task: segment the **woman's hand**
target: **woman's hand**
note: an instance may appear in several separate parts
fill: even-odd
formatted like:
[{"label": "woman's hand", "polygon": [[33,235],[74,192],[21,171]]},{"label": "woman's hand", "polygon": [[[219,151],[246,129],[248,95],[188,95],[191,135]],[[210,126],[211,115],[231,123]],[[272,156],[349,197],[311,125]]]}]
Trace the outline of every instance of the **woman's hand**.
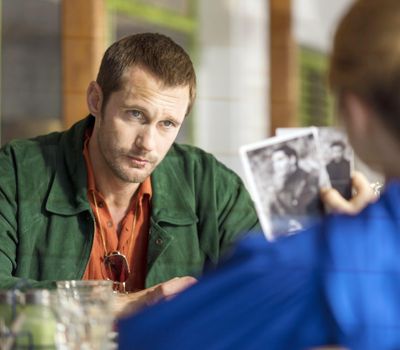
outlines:
[{"label": "woman's hand", "polygon": [[352,175],[352,181],[353,195],[351,199],[347,200],[341,196],[339,192],[332,188],[325,188],[320,191],[322,201],[325,205],[328,212],[339,213],[354,215],[358,213],[369,204],[377,200],[380,197],[373,190],[365,176],[361,172],[354,171]]}]

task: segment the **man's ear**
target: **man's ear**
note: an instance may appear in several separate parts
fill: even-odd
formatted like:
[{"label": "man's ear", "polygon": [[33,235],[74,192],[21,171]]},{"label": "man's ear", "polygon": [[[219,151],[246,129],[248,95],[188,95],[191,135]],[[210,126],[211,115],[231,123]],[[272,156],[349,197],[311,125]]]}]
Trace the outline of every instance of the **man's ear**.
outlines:
[{"label": "man's ear", "polygon": [[102,108],[103,99],[103,95],[101,87],[99,86],[97,82],[93,81],[89,84],[87,91],[87,102],[88,108],[91,114],[96,117],[99,116]]}]

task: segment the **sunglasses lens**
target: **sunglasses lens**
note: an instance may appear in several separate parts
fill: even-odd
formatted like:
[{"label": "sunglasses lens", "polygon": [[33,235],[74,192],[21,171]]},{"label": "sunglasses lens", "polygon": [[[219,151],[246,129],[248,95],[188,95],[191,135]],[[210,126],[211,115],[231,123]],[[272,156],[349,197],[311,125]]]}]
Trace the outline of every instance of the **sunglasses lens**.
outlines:
[{"label": "sunglasses lens", "polygon": [[116,282],[126,282],[130,273],[128,263],[125,256],[118,252],[114,252],[105,257],[104,262],[110,279]]}]

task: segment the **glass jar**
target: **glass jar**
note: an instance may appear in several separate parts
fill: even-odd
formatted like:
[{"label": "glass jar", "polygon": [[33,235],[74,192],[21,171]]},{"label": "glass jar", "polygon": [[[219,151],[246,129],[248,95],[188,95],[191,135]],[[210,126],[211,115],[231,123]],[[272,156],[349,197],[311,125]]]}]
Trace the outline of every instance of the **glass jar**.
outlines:
[{"label": "glass jar", "polygon": [[16,317],[21,308],[23,301],[23,295],[20,291],[16,290],[0,290],[0,320],[4,321],[5,326],[10,327],[11,323]]},{"label": "glass jar", "polygon": [[51,305],[51,292],[48,290],[42,290],[30,290],[25,293],[25,304],[21,311],[23,318],[23,324],[17,336],[17,349],[25,349],[33,346],[34,349],[55,349],[56,320]]},{"label": "glass jar", "polygon": [[16,303],[15,296],[12,290],[0,290],[0,319],[2,319],[7,327],[9,327],[13,318],[14,318],[14,311],[16,307]]}]

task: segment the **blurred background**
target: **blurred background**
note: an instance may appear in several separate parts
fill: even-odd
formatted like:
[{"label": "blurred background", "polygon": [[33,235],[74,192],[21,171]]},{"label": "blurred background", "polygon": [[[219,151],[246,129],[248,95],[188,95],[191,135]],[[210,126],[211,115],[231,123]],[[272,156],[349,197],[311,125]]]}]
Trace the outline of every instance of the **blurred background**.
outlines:
[{"label": "blurred background", "polygon": [[95,78],[103,52],[115,40],[128,34],[146,31],[155,31],[169,35],[189,52],[194,62],[198,80],[198,97],[193,110],[179,136],[179,142],[196,145],[210,152],[242,176],[243,171],[238,154],[238,147],[274,135],[275,128],[313,125],[322,126],[335,124],[332,101],[326,83],[327,58],[334,28],[339,17],[352,0],[321,1],[316,0],[0,0],[1,20],[0,119],[1,145],[14,138],[28,137],[66,128],[87,115],[85,95],[88,83]]}]

